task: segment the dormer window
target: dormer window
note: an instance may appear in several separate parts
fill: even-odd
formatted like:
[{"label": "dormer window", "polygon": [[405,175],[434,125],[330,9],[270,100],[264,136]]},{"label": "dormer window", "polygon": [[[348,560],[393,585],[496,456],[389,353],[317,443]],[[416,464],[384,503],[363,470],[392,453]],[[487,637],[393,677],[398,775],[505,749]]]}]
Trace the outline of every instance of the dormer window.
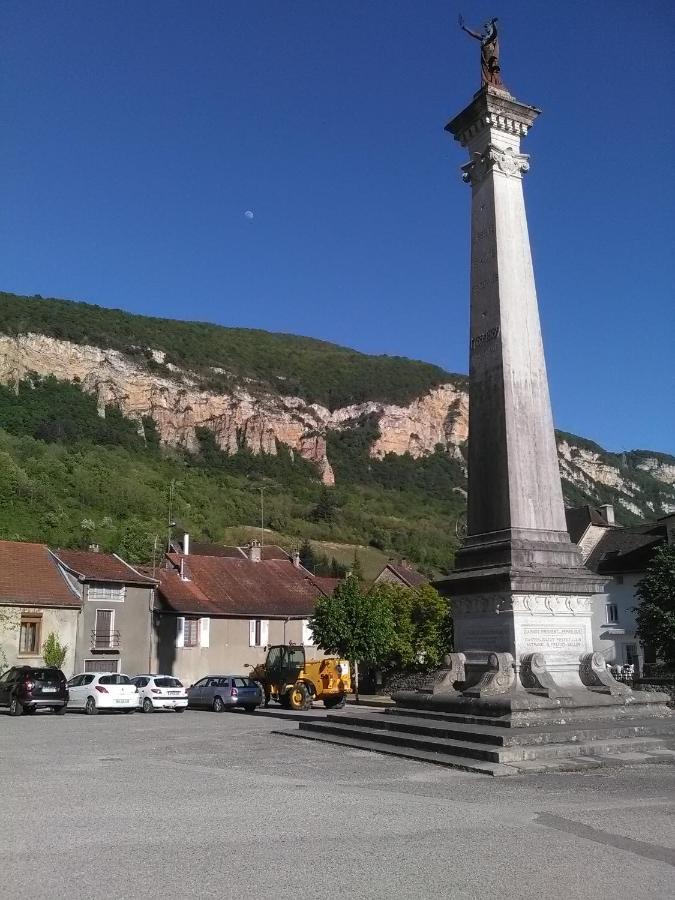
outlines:
[{"label": "dormer window", "polygon": [[95,602],[124,602],[125,596],[125,586],[114,583],[97,582],[88,585],[87,594],[88,601]]}]

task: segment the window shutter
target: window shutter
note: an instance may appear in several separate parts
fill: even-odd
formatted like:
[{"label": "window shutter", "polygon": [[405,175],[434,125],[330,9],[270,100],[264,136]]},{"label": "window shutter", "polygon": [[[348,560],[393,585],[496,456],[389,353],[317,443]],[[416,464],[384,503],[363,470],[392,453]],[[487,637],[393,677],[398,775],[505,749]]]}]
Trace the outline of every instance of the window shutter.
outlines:
[{"label": "window shutter", "polygon": [[176,636],[175,645],[178,649],[184,647],[184,627],[185,621],[184,617],[177,617],[176,622]]},{"label": "window shutter", "polygon": [[205,648],[209,648],[210,624],[210,618],[200,618],[200,647]]},{"label": "window shutter", "polygon": [[267,646],[268,642],[269,630],[269,620],[261,620],[260,635],[260,642],[262,647]]},{"label": "window shutter", "polygon": [[256,620],[252,618],[249,622],[249,646],[253,647],[256,646],[255,640],[256,634]]},{"label": "window shutter", "polygon": [[302,641],[303,645],[308,646],[314,646],[314,641],[313,634],[312,630],[309,625],[309,620],[302,620]]}]

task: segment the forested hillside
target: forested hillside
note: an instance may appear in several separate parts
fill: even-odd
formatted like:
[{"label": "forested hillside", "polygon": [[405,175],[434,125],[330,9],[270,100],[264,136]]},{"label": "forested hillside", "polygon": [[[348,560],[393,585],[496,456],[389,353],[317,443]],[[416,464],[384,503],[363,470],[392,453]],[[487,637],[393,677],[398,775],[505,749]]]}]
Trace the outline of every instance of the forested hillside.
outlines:
[{"label": "forested hillside", "polygon": [[[34,332],[77,343],[117,350],[143,361],[151,371],[170,376],[172,365],[201,374],[204,389],[226,389],[244,379],[251,380],[272,391],[300,397],[311,403],[320,403],[330,409],[370,400],[405,403],[448,379],[448,374],[435,365],[399,357],[366,355],[331,343],[294,335],[239,328],[228,328],[211,324],[147,317],[85,303],[20,296],[0,291],[0,333],[12,335]],[[154,359],[148,347],[166,354],[161,363]]]},{"label": "forested hillside", "polygon": [[[449,570],[465,509],[467,409],[466,379],[425,363],[389,357],[372,357],[310,338],[137,316],[92,305],[0,294],[0,534],[0,539],[42,540],[56,546],[85,546],[92,542],[141,562],[166,543],[171,483],[176,494],[172,517],[197,538],[221,541],[234,527],[257,525],[260,520],[260,487],[264,489],[265,522],[288,548],[307,539],[376,548],[388,555],[406,557],[428,573]],[[568,504],[613,502],[621,524],[675,511],[675,458],[652,451],[612,454],[584,438],[557,433],[564,494]]]}]

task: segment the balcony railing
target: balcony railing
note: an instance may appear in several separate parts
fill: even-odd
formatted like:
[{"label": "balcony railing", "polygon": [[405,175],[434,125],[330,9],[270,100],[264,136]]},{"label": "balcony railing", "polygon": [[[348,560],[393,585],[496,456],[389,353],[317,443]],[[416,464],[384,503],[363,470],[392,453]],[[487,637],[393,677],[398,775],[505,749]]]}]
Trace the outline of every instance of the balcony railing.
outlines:
[{"label": "balcony railing", "polygon": [[103,631],[91,630],[91,648],[97,650],[112,650],[119,649],[120,645],[120,631]]}]

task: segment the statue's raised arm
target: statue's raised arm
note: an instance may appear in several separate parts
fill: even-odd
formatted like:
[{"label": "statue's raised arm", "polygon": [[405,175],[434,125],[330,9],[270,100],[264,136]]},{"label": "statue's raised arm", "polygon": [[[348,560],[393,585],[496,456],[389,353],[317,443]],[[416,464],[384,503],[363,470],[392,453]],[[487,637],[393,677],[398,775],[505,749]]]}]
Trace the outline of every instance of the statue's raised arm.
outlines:
[{"label": "statue's raised arm", "polygon": [[503,84],[500,73],[498,32],[496,24],[498,20],[494,18],[485,23],[481,34],[466,27],[462,16],[459,15],[459,27],[472,37],[479,40],[481,44],[481,85],[490,85],[503,88]]},{"label": "statue's raised arm", "polygon": [[473,31],[466,26],[462,15],[460,13],[459,18],[459,27],[468,34],[472,37],[482,42],[482,34]]}]

